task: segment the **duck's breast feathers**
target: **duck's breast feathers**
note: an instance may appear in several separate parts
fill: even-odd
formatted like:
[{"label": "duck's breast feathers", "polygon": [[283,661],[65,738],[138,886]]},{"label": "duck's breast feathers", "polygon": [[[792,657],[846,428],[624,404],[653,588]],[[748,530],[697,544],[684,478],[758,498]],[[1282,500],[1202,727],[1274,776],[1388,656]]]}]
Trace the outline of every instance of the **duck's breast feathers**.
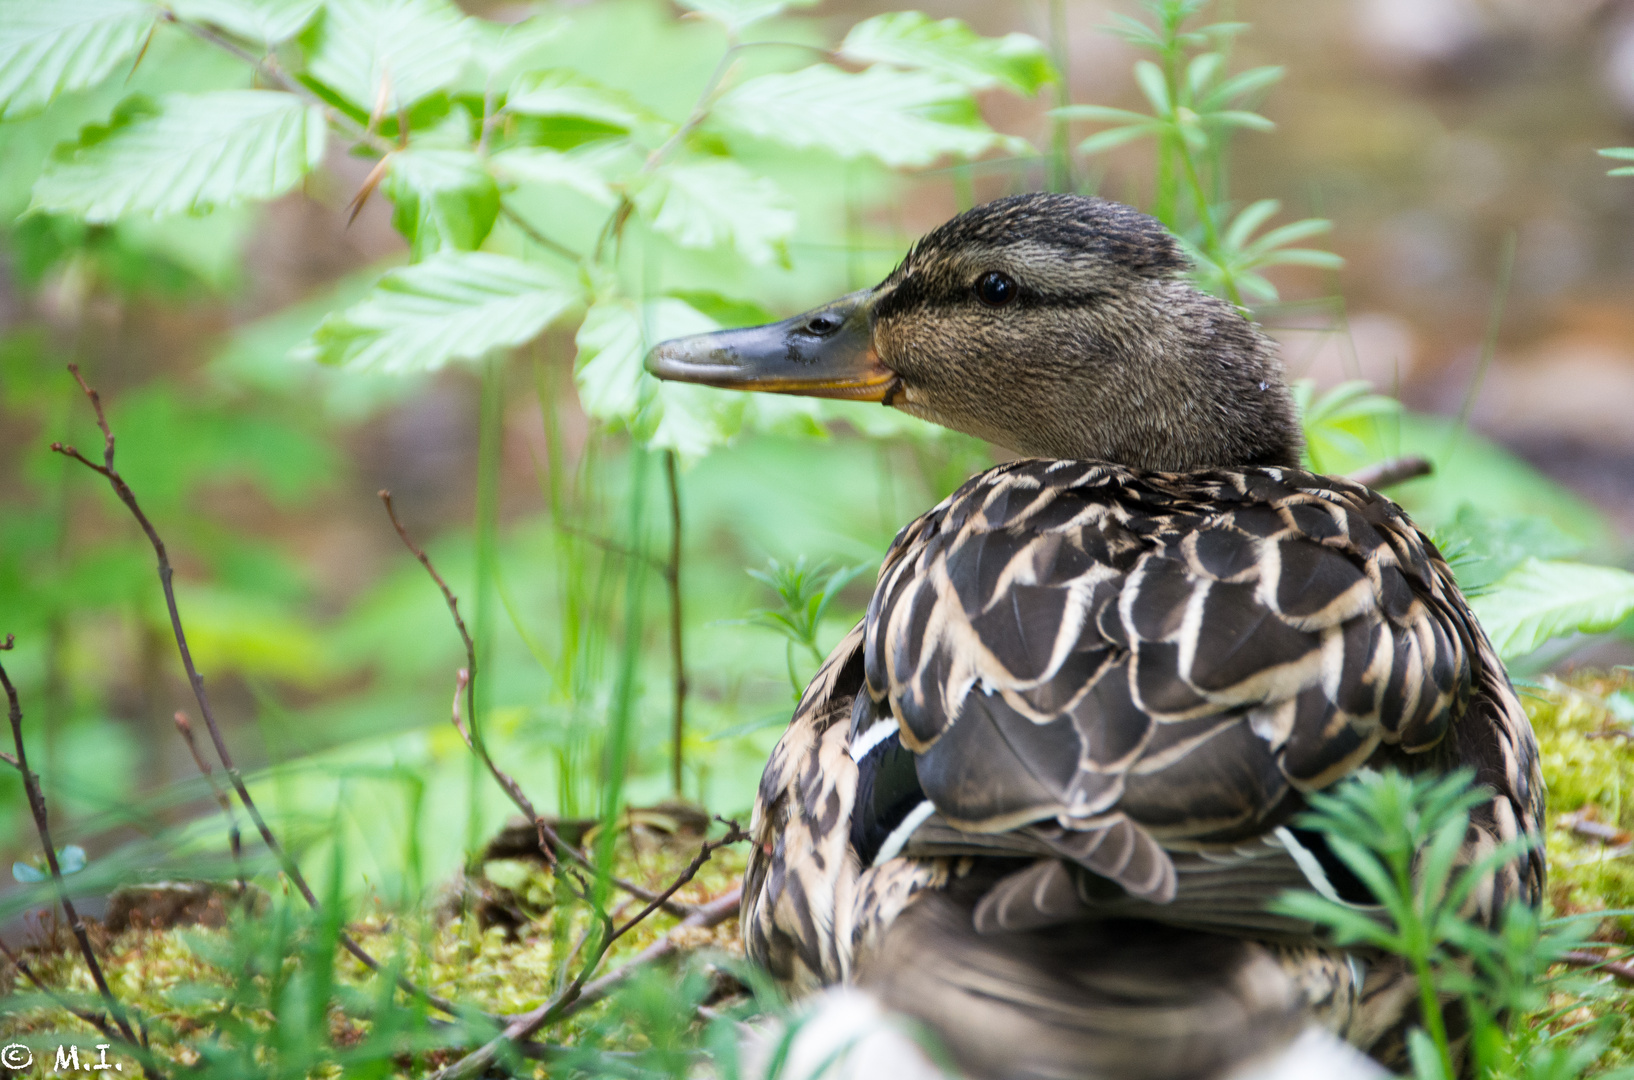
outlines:
[{"label": "duck's breast feathers", "polygon": [[[1381,746],[1412,755],[1440,744],[1479,686],[1484,693],[1512,693],[1486,643],[1433,544],[1387,498],[1346,481],[1276,467],[1160,475],[1092,462],[1022,461],[980,475],[902,532],[884,564],[867,619],[863,656],[869,695],[899,718],[902,742],[917,754],[918,780],[944,820],[966,830],[992,832],[1053,818],[1067,830],[1120,831],[1125,820],[1167,847],[1236,840],[1266,833],[1302,803],[1299,794],[1327,786],[1371,758]],[[1514,724],[1518,709],[1487,709],[1497,724]],[[1509,741],[1531,745],[1528,731]]]}]

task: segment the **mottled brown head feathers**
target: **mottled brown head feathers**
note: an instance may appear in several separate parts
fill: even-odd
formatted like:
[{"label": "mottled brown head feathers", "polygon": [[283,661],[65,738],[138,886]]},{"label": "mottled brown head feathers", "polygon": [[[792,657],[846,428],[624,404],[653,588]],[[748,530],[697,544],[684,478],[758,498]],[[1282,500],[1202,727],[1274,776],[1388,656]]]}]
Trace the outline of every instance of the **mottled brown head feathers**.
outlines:
[{"label": "mottled brown head feathers", "polygon": [[1244,464],[1297,465],[1300,430],[1272,343],[1228,303],[1198,291],[1181,276],[1189,265],[1176,240],[1155,219],[1115,202],[1077,195],[1032,194],[1000,199],[966,212],[925,235],[874,295],[874,343],[881,361],[900,375],[903,387],[892,403],[916,415],[1030,455],[1108,460],[1139,468],[1171,471]]}]

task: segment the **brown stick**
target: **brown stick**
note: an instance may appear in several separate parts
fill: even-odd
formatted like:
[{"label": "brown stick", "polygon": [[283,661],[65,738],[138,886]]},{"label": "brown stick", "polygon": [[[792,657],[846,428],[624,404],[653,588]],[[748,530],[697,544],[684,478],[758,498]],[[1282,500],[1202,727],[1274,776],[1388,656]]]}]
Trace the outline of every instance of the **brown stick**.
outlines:
[{"label": "brown stick", "polygon": [[211,766],[200,750],[191,726],[184,712],[178,709],[174,715],[175,725],[187,745],[197,767],[207,782],[218,805],[226,817],[229,824],[229,842],[235,866],[240,868],[237,884],[241,895],[247,886],[242,872],[242,843],[239,827],[231,800],[216,781]]},{"label": "brown stick", "polygon": [[123,1042],[122,1037],[109,1026],[104,1016],[75,1008],[58,992],[39,978],[27,961],[12,951],[1,939],[0,950],[16,969],[20,972],[41,992],[51,997],[63,1009],[95,1028],[106,1037],[112,1040]]},{"label": "brown stick", "polygon": [[[125,1040],[134,1045],[140,1045],[122,1007],[114,996],[93,948],[83,921],[68,894],[48,824],[47,808],[37,777],[28,766],[22,730],[22,713],[19,696],[4,667],[0,663],[0,683],[7,697],[9,722],[13,738],[16,768],[20,772],[29,806],[58,897],[95,984]],[[14,636],[8,633],[0,648],[1,652],[13,649]]]},{"label": "brown stick", "polygon": [[1613,961],[1589,952],[1573,950],[1562,954],[1559,959],[1563,962],[1575,967],[1604,971],[1624,983],[1634,985],[1634,964],[1627,961]]},{"label": "brown stick", "polygon": [[[585,985],[578,998],[563,1016],[569,1016],[600,1001],[642,967],[674,954],[679,949],[672,935],[666,935],[619,967]],[[741,890],[735,887],[727,893],[698,907],[695,914],[682,922],[681,927],[711,928],[736,914],[740,906]]]},{"label": "brown stick", "polygon": [[[216,753],[233,787],[269,850],[278,858],[281,867],[309,905],[316,910],[321,906],[292,857],[281,846],[251,797],[216,722],[203,679],[193,660],[179,613],[173,585],[173,570],[163,541],[114,464],[115,438],[106,420],[99,394],[84,381],[75,363],[67,367],[90,402],[104,438],[103,464],[92,462],[71,445],[51,443],[51,449],[77,461],[104,477],[141,527],[157,556],[158,572],[179,654]],[[422,989],[400,974],[395,981],[399,987],[453,1017],[461,1014],[452,1002]],[[339,939],[348,952],[376,973],[384,968],[347,933],[343,931]]]},{"label": "brown stick", "polygon": [[1350,474],[1348,478],[1367,487],[1380,490],[1414,479],[1430,475],[1433,471],[1433,464],[1423,457],[1409,455],[1384,460],[1362,468]]},{"label": "brown stick", "polygon": [[[641,967],[672,954],[678,949],[671,935],[667,935],[612,972],[593,982],[586,982],[586,977],[598,964],[614,940],[649,915],[657,906],[650,904],[605,940],[571,983],[549,1001],[533,1010],[510,1018],[511,1022],[499,1036],[433,1076],[431,1080],[461,1080],[481,1074],[492,1064],[506,1043],[523,1043],[536,1032],[600,1000]],[[739,907],[740,890],[734,890],[700,907],[677,928],[713,927],[733,915]],[[726,838],[704,845],[689,867],[666,891],[666,897],[687,883],[718,847],[745,838],[734,822]]]},{"label": "brown stick", "polygon": [[667,486],[671,515],[671,542],[669,559],[664,571],[670,602],[670,636],[673,677],[672,755],[672,785],[676,799],[682,798],[685,707],[688,685],[685,667],[681,579],[682,539],[682,510],[675,451],[669,450],[664,455]]}]

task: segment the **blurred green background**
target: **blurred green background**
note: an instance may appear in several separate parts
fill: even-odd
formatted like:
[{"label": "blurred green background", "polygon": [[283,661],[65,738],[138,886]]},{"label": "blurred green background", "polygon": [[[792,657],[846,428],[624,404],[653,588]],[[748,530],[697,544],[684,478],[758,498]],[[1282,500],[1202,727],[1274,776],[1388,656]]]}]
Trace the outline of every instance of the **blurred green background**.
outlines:
[{"label": "blurred green background", "polygon": [[[171,717],[193,709],[144,540],[99,479],[47,449],[54,439],[97,447],[91,415],[64,365],[77,362],[107,402],[122,468],[171,548],[183,617],[229,739],[290,844],[313,859],[338,840],[357,888],[410,900],[444,879],[508,816],[503,795],[477,769],[447,721],[463,652],[438,594],[401,546],[374,494],[383,487],[450,581],[480,642],[480,717],[497,756],[548,813],[594,815],[607,777],[603,738],[628,642],[635,738],[626,796],[637,805],[671,797],[670,514],[662,455],[633,449],[628,432],[587,417],[574,386],[571,326],[493,359],[407,373],[321,365],[299,347],[325,315],[359,300],[382,270],[412,255],[381,192],[350,211],[375,162],[333,138],[320,168],[270,204],[93,225],[64,214],[22,214],[47,153],[131,94],[250,83],[243,65],[164,27],[132,75],[62,97],[47,111],[0,128],[0,633],[18,635],[7,663],[24,697],[33,766],[43,775],[59,833],[101,863],[218,848],[221,825]],[[1610,179],[1595,149],[1634,142],[1634,5],[1603,0],[1235,0],[1211,13],[1253,24],[1232,43],[1232,67],[1281,64],[1286,75],[1257,107],[1277,128],[1235,137],[1229,185],[1241,200],[1280,199],[1284,218],[1326,217],[1343,269],[1278,266],[1254,314],[1282,343],[1288,372],[1323,389],[1362,378],[1409,409],[1370,416],[1312,447],[1318,466],[1335,472],[1399,452],[1429,453],[1439,471],[1394,492],[1425,524],[1506,569],[1527,554],[1628,565],[1634,506],[1634,181]],[[781,603],[748,568],[869,565],[825,608],[815,641],[826,650],[862,612],[877,562],[896,530],[1002,452],[868,407],[815,408],[762,400],[744,431],[706,455],[680,446],[681,596],[687,688],[681,796],[725,815],[746,815],[765,756],[815,660],[754,616]],[[1048,159],[1002,147],[974,163],[907,169],[793,149],[734,145],[732,153],[781,185],[797,218],[773,259],[736,258],[635,228],[622,271],[724,323],[783,316],[881,278],[916,236],[970,203],[1050,183]],[[595,56],[600,78],[672,123],[683,120],[721,52],[722,30],[657,2],[567,4],[572,26],[543,46],[545,56]],[[993,37],[1020,30],[1058,48],[1074,102],[1142,109],[1133,47],[1104,28],[1134,5],[1070,0],[1055,6],[974,2],[926,5]],[[1073,160],[1072,186],[1146,206],[1153,180],[1150,148],[1132,144]],[[539,228],[587,247],[607,214],[588,194],[559,191],[520,202]],[[976,94],[992,128],[1048,148],[1052,90],[1029,98],[994,88]],[[829,41],[882,6],[831,1],[765,25],[766,40]],[[1552,642],[1516,670],[1634,661],[1629,633]],[[0,775],[0,855],[8,865],[33,849],[20,784]],[[472,1],[465,11],[504,24],[533,9]]]}]

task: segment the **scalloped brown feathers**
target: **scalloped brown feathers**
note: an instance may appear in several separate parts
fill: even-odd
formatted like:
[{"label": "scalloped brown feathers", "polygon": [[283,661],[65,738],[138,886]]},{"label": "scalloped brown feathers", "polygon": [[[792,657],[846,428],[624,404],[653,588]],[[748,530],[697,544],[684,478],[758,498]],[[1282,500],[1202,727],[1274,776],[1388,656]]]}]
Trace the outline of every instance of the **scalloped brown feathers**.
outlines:
[{"label": "scalloped brown feathers", "polygon": [[[757,848],[744,884],[744,927],[749,953],[789,984],[806,989],[875,971],[903,916],[929,891],[953,903],[976,935],[1057,934],[1111,917],[1208,928],[1272,942],[1307,942],[1285,971],[1293,992],[1318,968],[1321,997],[1345,1000],[1332,1025],[1378,1051],[1396,1035],[1406,999],[1354,965],[1329,979],[1337,961],[1303,926],[1265,912],[1268,900],[1305,879],[1276,831],[1303,807],[1303,793],[1325,787],[1365,764],[1439,770],[1470,764],[1495,797],[1476,813],[1468,853],[1538,831],[1543,803],[1534,740],[1505,675],[1433,546],[1387,498],[1347,481],[1271,467],[1160,475],[1092,462],[1024,460],[988,470],[903,530],[887,555],[866,621],[841,644],[811,687],[767,768],[756,809]],[[858,767],[846,750],[863,723],[894,716],[934,811],[898,857],[865,867],[847,840]],[[944,1030],[976,1022],[968,996],[934,990],[931,972],[892,971],[890,1001]],[[1480,917],[1491,918],[1511,896],[1535,902],[1543,886],[1540,854],[1505,867],[1478,899]],[[940,966],[952,971],[992,948],[949,934]],[[1148,950],[1191,938],[1140,930]],[[1071,1016],[1071,1000],[1050,1006]]]}]

